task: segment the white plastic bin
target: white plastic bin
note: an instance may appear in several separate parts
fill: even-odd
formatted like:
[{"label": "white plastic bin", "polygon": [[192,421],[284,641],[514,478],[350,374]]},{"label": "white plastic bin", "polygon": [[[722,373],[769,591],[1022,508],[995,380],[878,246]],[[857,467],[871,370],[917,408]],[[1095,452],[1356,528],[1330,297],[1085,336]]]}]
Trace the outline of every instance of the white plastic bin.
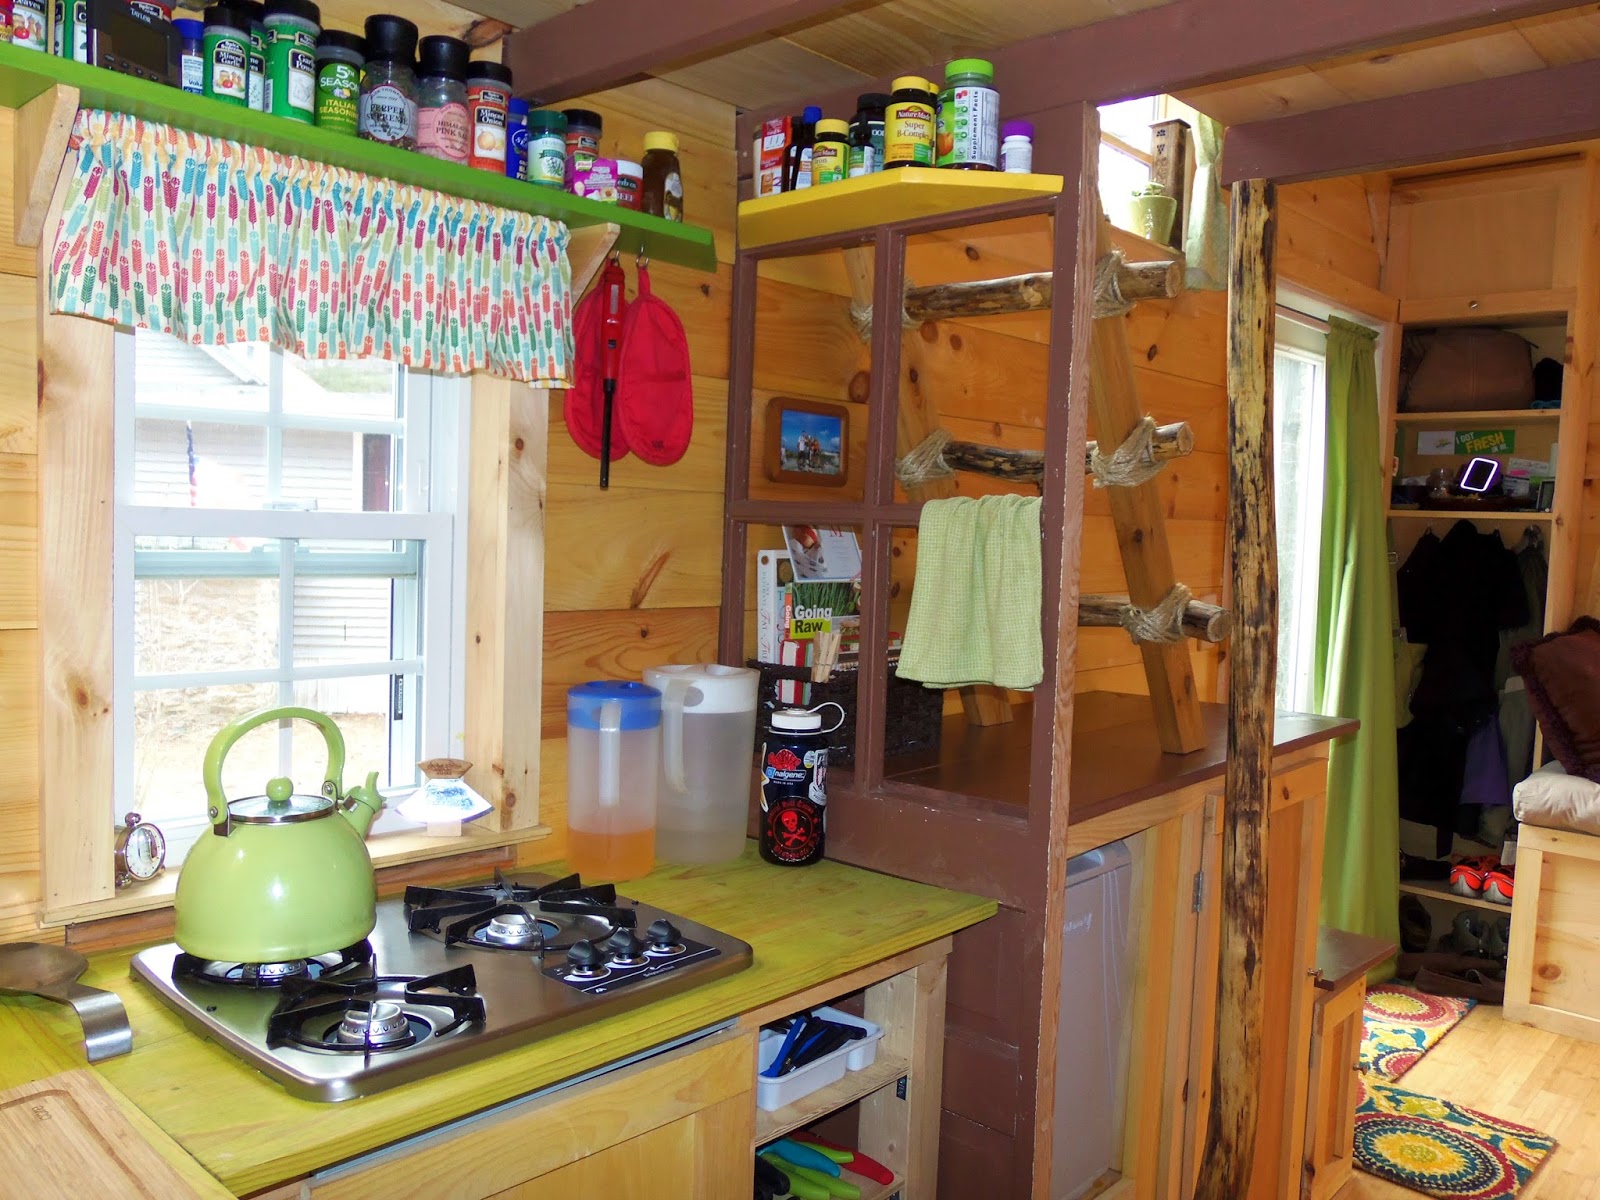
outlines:
[{"label": "white plastic bin", "polygon": [[757,1071],[757,1105],[763,1111],[774,1111],[843,1078],[847,1072],[861,1070],[873,1063],[884,1032],[877,1024],[830,1007],[823,1006],[808,1011],[814,1015],[830,1021],[858,1026],[868,1031],[863,1038],[849,1042],[826,1055],[780,1077],[768,1078],[759,1074],[774,1061],[781,1050],[786,1034],[764,1028],[759,1037]]}]

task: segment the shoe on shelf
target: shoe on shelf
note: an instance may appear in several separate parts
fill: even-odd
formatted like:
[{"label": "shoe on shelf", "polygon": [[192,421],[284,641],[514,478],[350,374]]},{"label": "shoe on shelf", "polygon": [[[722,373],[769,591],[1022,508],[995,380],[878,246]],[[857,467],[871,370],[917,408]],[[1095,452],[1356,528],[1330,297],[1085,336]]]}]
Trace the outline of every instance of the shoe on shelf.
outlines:
[{"label": "shoe on shelf", "polygon": [[1433,935],[1432,919],[1425,905],[1414,895],[1402,894],[1399,901],[1400,942],[1403,951],[1415,953],[1427,951],[1431,946]]},{"label": "shoe on shelf", "polygon": [[1486,955],[1484,941],[1489,932],[1488,922],[1476,913],[1464,910],[1455,916],[1451,934],[1447,935],[1442,947],[1455,953],[1482,958]]},{"label": "shoe on shelf", "polygon": [[1413,985],[1420,991],[1434,995],[1468,999],[1491,1005],[1503,1005],[1505,982],[1496,979],[1488,972],[1474,968],[1452,973],[1438,972],[1426,968],[1418,972]]},{"label": "shoe on shelf", "polygon": [[1507,958],[1511,933],[1511,921],[1509,916],[1496,916],[1485,920],[1484,933],[1481,943],[1482,953],[1485,957],[1503,963]]},{"label": "shoe on shelf", "polygon": [[1480,898],[1483,894],[1486,878],[1491,871],[1500,865],[1497,856],[1486,855],[1463,858],[1453,865],[1449,879],[1450,890],[1457,895],[1472,898]]},{"label": "shoe on shelf", "polygon": [[1514,867],[1502,865],[1498,865],[1483,876],[1482,897],[1497,904],[1509,905],[1513,904],[1514,880]]},{"label": "shoe on shelf", "polygon": [[1446,859],[1431,859],[1410,855],[1402,851],[1400,855],[1400,877],[1402,881],[1435,882],[1448,882],[1453,865]]}]

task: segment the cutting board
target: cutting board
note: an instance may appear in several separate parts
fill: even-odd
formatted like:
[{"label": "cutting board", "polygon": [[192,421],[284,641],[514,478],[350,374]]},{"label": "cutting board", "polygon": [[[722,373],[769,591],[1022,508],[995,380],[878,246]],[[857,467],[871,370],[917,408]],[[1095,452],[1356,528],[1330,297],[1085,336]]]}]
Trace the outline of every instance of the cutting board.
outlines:
[{"label": "cutting board", "polygon": [[[151,1136],[166,1137],[157,1130],[141,1133],[92,1071],[76,1069],[0,1093],[0,1194],[26,1196],[31,1200],[82,1200],[87,1197],[150,1200],[211,1200],[228,1194],[219,1184],[209,1189],[186,1178],[151,1142]],[[169,1141],[171,1152],[182,1154],[181,1149]]]}]

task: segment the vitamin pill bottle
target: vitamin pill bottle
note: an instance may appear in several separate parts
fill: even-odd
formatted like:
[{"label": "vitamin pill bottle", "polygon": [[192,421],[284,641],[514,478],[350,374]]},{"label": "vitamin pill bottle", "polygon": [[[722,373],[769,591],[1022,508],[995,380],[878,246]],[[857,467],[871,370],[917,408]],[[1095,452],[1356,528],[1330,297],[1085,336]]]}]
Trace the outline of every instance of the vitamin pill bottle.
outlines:
[{"label": "vitamin pill bottle", "polygon": [[925,78],[918,76],[904,76],[894,79],[890,102],[885,109],[885,142],[884,165],[886,169],[906,167],[930,167],[935,165],[934,150],[937,124],[936,97],[932,84]]}]

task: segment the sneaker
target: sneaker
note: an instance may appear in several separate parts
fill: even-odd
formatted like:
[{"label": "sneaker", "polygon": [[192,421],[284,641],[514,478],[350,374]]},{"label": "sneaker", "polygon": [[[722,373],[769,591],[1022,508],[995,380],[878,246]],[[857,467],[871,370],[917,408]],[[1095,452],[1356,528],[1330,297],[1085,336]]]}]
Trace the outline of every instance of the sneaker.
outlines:
[{"label": "sneaker", "polygon": [[1452,867],[1449,880],[1450,890],[1455,894],[1471,898],[1478,898],[1482,896],[1487,875],[1500,864],[1495,856],[1477,856],[1462,859]]},{"label": "sneaker", "polygon": [[1462,911],[1454,918],[1452,932],[1447,938],[1445,948],[1459,954],[1482,958],[1485,954],[1484,941],[1489,932],[1488,921],[1471,911]]},{"label": "sneaker", "polygon": [[1508,905],[1513,904],[1514,880],[1514,867],[1499,865],[1485,874],[1483,878],[1482,891],[1483,898],[1499,904]]},{"label": "sneaker", "polygon": [[1481,944],[1483,956],[1503,963],[1507,957],[1511,932],[1511,920],[1509,916],[1497,916],[1486,920]]}]

